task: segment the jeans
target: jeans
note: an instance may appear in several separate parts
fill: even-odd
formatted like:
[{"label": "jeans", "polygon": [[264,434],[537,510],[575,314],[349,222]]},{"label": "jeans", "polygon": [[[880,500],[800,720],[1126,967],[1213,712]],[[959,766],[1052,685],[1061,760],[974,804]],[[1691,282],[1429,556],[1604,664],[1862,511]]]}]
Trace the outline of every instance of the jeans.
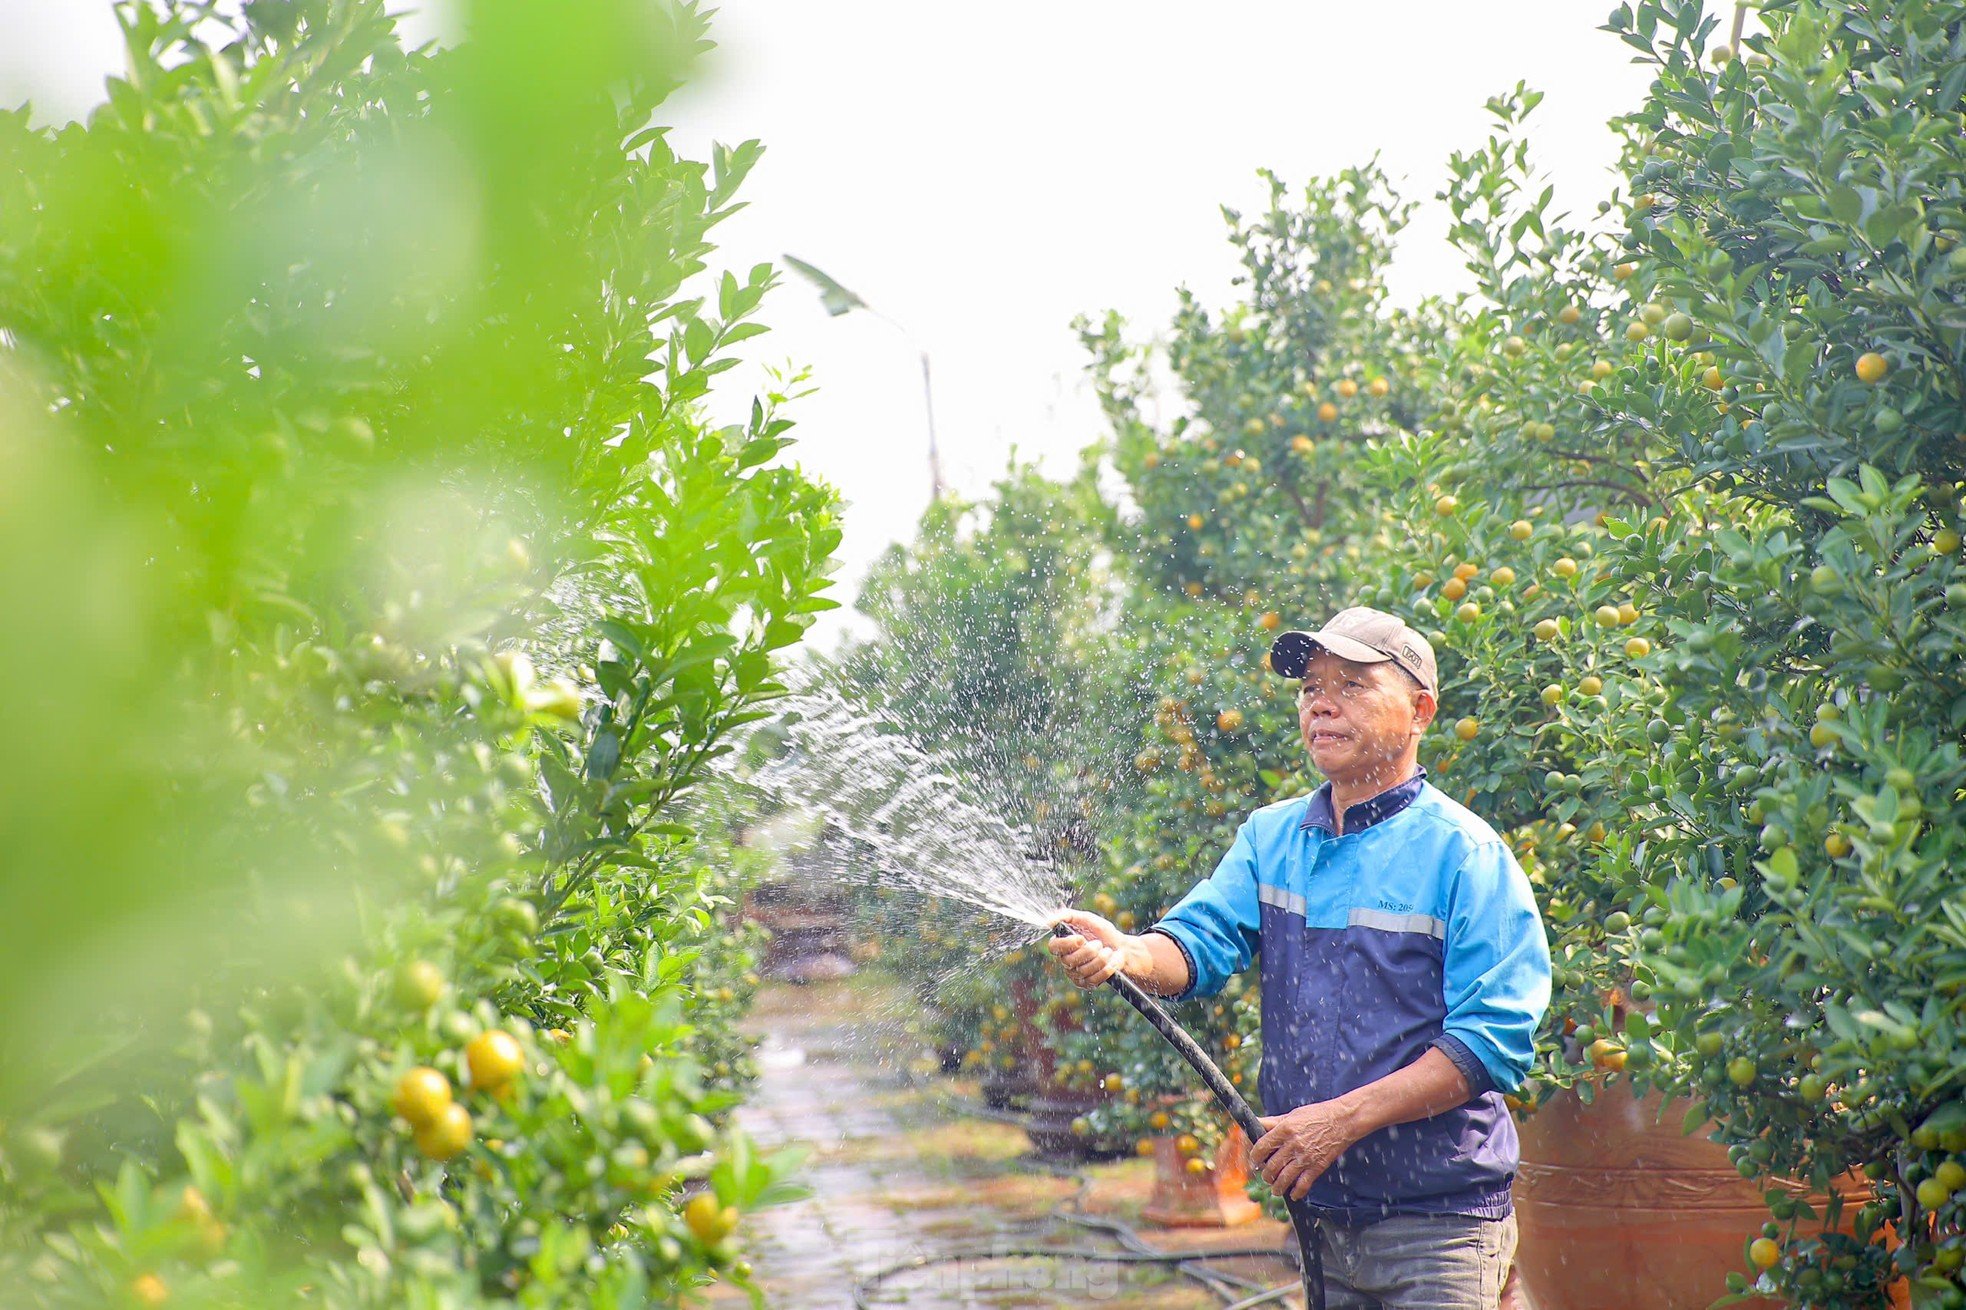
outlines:
[{"label": "jeans", "polygon": [[1328,1310],[1498,1310],[1514,1258],[1518,1235],[1513,1214],[1499,1221],[1465,1216],[1396,1215],[1370,1224],[1319,1223]]}]

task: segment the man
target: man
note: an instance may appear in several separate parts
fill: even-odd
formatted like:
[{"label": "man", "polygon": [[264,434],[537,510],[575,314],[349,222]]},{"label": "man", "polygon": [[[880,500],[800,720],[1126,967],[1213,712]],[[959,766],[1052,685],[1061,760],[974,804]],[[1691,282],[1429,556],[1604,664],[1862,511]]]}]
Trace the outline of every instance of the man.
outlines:
[{"label": "man", "polygon": [[1315,793],[1262,807],[1247,818],[1218,867],[1148,932],[1130,936],[1095,914],[1065,910],[1058,919],[1077,931],[1048,944],[1076,984],[1092,988],[1121,970],[1151,993],[1182,999],[1209,994],[1261,956],[1263,1055],[1259,1088],[1268,1116],[1250,1159],[1273,1189],[1318,1218],[1329,1308],[1357,1307],[1491,1310],[1498,1306],[1516,1246],[1511,1186],[1518,1162],[1518,1138],[1502,1097],[1525,1077],[1551,985],[1547,942],[1526,876],[1493,828],[1427,782],[1417,745],[1438,711],[1436,659],[1428,643],[1393,615],[1364,607],[1342,610],[1321,631],[1282,633],[1269,655],[1273,671],[1302,681],[1298,708],[1301,737],[1324,782]]}]

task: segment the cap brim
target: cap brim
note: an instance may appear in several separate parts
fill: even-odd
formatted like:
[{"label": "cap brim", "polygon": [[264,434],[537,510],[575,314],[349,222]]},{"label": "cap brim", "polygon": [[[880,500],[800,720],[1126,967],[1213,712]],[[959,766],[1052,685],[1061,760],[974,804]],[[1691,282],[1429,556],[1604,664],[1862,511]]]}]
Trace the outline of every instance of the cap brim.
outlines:
[{"label": "cap brim", "polygon": [[1352,638],[1333,634],[1321,635],[1303,631],[1290,631],[1279,635],[1273,643],[1270,654],[1272,671],[1286,677],[1300,678],[1317,651],[1321,649],[1355,663],[1375,663],[1391,661],[1393,657]]}]

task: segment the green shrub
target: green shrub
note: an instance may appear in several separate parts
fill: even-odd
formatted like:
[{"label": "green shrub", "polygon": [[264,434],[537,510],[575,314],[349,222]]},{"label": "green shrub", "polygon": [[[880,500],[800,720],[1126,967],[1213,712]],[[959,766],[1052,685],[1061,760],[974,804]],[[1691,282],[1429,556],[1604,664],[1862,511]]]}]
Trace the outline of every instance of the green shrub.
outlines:
[{"label": "green shrub", "polygon": [[472,6],[457,49],[405,51],[376,0],[253,5],[237,20],[174,2],[120,8],[131,64],[87,123],[41,132],[18,113],[0,122],[0,152],[18,183],[0,218],[0,435],[11,472],[0,519],[0,600],[17,620],[0,672],[29,695],[0,787],[16,869],[0,899],[19,940],[0,969],[0,992],[17,1016],[0,1048],[0,1277],[36,1302],[96,1305],[106,1296],[260,1306],[302,1294],[330,1304],[663,1303],[718,1270],[745,1281],[728,1232],[741,1210],[786,1194],[786,1162],[764,1162],[723,1121],[744,1083],[743,1053],[731,1034],[755,939],[720,918],[748,858],[677,808],[777,687],[774,660],[811,622],[838,534],[832,494],[772,460],[787,442],[778,396],[759,397],[744,425],[710,427],[699,404],[774,279],[768,267],[710,278],[708,236],[758,152],[755,142],[697,164],[673,156],[651,119],[705,42],[693,7],[618,0],[547,18],[518,6]]},{"label": "green shrub", "polygon": [[[1859,1165],[1878,1180],[1878,1201],[1858,1212],[1855,1239],[1817,1232],[1772,1192],[1783,1258],[1758,1284],[1810,1302],[1855,1304],[1900,1273],[1935,1304],[1960,1304],[1961,1212],[1953,1154],[1966,1147],[1960,1003],[1966,955],[1954,894],[1962,833],[1960,729],[1966,722],[1959,609],[1960,435],[1966,424],[1958,383],[1966,210],[1961,191],[1961,24],[1953,7],[1909,3],[1884,12],[1831,2],[1781,6],[1732,59],[1700,58],[1716,34],[1674,6],[1646,4],[1615,12],[1610,25],[1657,63],[1658,92],[1626,122],[1634,180],[1658,198],[1628,236],[1652,295],[1688,316],[1691,342],[1715,356],[1717,404],[1686,385],[1624,400],[1612,417],[1653,426],[1689,474],[1757,508],[1697,540],[1676,529],[1623,535],[1620,570],[1660,587],[1674,723],[1739,724],[1745,731],[1705,767],[1657,771],[1643,784],[1692,821],[1663,822],[1644,863],[1660,937],[1643,955],[1661,983],[1661,1019],[1694,1054],[1686,1070],[1748,1174],[1805,1178],[1819,1189]],[[1726,865],[1732,887],[1697,876],[1699,858]],[[1896,1223],[1898,1250],[1870,1239],[1885,1218]]]}]

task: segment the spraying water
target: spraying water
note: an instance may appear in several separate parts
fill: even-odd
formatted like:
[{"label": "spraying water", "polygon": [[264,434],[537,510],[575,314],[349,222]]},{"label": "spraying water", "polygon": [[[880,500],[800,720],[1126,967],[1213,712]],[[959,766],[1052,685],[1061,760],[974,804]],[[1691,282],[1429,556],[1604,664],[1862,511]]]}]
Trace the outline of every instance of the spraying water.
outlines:
[{"label": "spraying water", "polygon": [[782,753],[759,770],[751,781],[789,807],[805,810],[847,843],[828,864],[841,878],[883,888],[959,900],[1021,925],[1042,929],[1067,902],[1067,883],[1053,861],[1037,856],[1033,831],[963,799],[958,781],[930,754],[828,690],[809,688],[781,702]]},{"label": "spraying water", "polygon": [[[828,690],[803,689],[788,700],[779,722],[784,735],[780,752],[752,781],[784,802],[804,807],[850,841],[860,854],[834,864],[842,874],[882,887],[956,899],[1030,928],[1048,928],[1055,910],[1066,904],[1067,885],[1051,861],[1031,858],[1033,832],[963,800],[957,781],[931,755]],[[1124,974],[1107,982],[1181,1054],[1252,1142],[1265,1132],[1253,1109],[1202,1049],[1159,1004]],[[1318,1310],[1325,1306],[1322,1263],[1310,1213],[1291,1202],[1291,1218],[1298,1241],[1306,1304]]]}]

